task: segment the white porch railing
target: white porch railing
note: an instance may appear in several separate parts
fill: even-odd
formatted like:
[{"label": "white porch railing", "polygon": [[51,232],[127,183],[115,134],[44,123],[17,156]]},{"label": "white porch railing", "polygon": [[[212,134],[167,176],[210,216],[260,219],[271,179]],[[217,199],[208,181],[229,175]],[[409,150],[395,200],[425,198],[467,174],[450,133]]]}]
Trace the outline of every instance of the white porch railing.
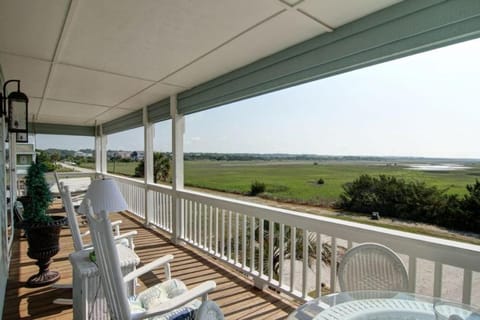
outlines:
[{"label": "white porch railing", "polygon": [[[480,305],[480,246],[435,238],[287,210],[265,206],[191,191],[177,191],[175,196],[171,188],[155,185],[147,185],[135,180],[116,176],[110,176],[118,181],[121,189],[134,214],[145,218],[145,189],[153,194],[153,211],[150,223],[169,232],[172,230],[172,203],[174,195],[180,202],[180,231],[181,239],[234,267],[254,279],[256,285],[261,287],[266,285],[295,297],[307,300],[321,293],[322,282],[333,291],[338,290],[336,282],[336,267],[343,251],[357,243],[366,242],[375,242],[383,244],[398,252],[406,264],[409,272],[409,289],[414,292],[445,298],[471,304]],[[329,264],[322,263],[321,259],[309,259],[309,257],[321,257],[322,253],[329,260]]]},{"label": "white porch railing", "polygon": [[146,192],[147,192],[152,205],[152,211],[148,223],[152,224],[168,232],[172,232],[172,195],[173,193],[171,187],[158,185],[156,184],[146,185],[142,182],[138,180],[129,178],[112,175],[105,175],[116,180],[119,187],[129,207],[128,210],[135,215],[146,220],[147,218],[147,212],[145,202]]},{"label": "white porch railing", "polygon": [[110,177],[115,178],[122,193],[128,205],[128,210],[135,215],[139,217],[144,219],[146,218],[145,201],[145,195],[146,189],[144,183],[138,180],[129,178],[121,178],[117,176],[109,176]]}]

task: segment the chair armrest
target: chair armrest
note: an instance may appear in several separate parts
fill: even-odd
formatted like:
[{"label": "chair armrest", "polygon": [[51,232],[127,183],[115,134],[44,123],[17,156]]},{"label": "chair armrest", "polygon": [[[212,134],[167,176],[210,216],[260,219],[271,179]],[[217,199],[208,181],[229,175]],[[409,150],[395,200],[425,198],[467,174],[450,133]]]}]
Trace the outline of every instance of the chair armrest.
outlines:
[{"label": "chair armrest", "polygon": [[[115,236],[121,236],[120,232],[120,228],[119,226],[122,222],[122,220],[118,220],[111,223],[112,227],[114,227],[114,232]],[[90,234],[90,230],[88,230],[81,234],[81,238],[82,237],[86,236]]]},{"label": "chair armrest", "polygon": [[[170,277],[170,270],[169,265],[170,261],[172,261],[174,257],[171,254],[164,256],[153,261],[131,272],[125,276],[124,277],[124,282],[128,282],[148,272],[159,267],[160,266],[165,265],[167,279],[171,278]],[[167,268],[168,270],[168,275],[167,272]]]},{"label": "chair armrest", "polygon": [[82,250],[92,250],[94,249],[93,244],[89,243],[90,244],[84,244]]},{"label": "chair armrest", "polygon": [[137,235],[139,233],[135,230],[134,230],[127,232],[120,235],[118,235],[114,236],[114,240],[117,240],[127,238],[131,238]]},{"label": "chair armrest", "polygon": [[[141,318],[148,318],[171,311],[178,308],[195,299],[201,297],[204,302],[207,298],[207,294],[215,289],[216,283],[210,280],[211,281],[207,281],[180,295],[168,300],[161,304],[146,311],[145,313],[141,314]],[[140,319],[133,316],[132,319]]]},{"label": "chair armrest", "polygon": [[120,225],[122,222],[122,220],[117,220],[112,222],[111,221],[111,225],[114,229],[114,234],[117,236],[121,235],[120,234]]},{"label": "chair armrest", "polygon": [[139,233],[135,230],[131,231],[130,231],[123,234],[114,236],[114,240],[117,241],[123,239],[127,239],[128,241],[128,247],[133,250],[134,250],[134,247],[133,238]]}]

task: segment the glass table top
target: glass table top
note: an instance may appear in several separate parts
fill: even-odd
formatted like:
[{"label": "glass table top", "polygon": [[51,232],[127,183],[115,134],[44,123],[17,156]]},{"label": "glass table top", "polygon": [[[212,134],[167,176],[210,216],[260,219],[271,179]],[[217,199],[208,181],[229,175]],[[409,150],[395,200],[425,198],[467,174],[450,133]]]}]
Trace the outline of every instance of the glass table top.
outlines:
[{"label": "glass table top", "polygon": [[301,306],[287,318],[290,320],[378,320],[382,319],[389,320],[397,319],[442,320],[480,320],[480,311],[470,306],[447,301],[442,299],[401,292],[377,291],[359,291],[357,292],[343,292],[325,296],[312,300]]}]

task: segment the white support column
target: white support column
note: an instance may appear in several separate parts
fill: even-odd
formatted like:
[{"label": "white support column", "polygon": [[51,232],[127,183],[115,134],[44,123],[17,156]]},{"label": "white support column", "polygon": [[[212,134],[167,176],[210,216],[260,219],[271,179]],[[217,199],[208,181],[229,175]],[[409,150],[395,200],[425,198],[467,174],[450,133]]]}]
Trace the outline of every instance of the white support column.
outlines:
[{"label": "white support column", "polygon": [[185,129],[185,124],[184,115],[178,114],[177,105],[177,96],[175,95],[170,97],[170,103],[172,122],[172,140],[173,168],[173,172],[172,187],[173,191],[172,208],[172,240],[175,244],[180,242],[182,221],[181,209],[181,202],[175,191],[184,189],[184,155],[183,140]]},{"label": "white support column", "polygon": [[154,172],[153,168],[154,164],[153,157],[153,142],[155,134],[154,125],[149,121],[147,107],[143,107],[143,112],[144,138],[144,162],[145,202],[145,225],[148,226],[153,219],[154,215],[154,204],[153,193],[148,189],[148,185],[154,183],[154,178],[153,176]]},{"label": "white support column", "polygon": [[95,167],[97,174],[98,172],[103,173],[107,173],[107,149],[106,151],[107,143],[107,136],[103,135],[102,125],[98,125],[100,126],[96,126],[95,143]]}]

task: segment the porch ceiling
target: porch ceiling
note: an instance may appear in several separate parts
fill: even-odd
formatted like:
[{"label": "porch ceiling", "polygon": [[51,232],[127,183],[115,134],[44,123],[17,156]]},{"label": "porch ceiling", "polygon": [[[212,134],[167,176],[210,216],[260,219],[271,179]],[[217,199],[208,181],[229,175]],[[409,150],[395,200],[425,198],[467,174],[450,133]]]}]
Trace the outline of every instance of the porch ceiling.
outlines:
[{"label": "porch ceiling", "polygon": [[401,0],[241,0],[204,0],[200,1],[182,0],[169,1],[147,0],[136,1],[120,0],[56,0],[52,1],[2,0],[0,4],[0,62],[5,79],[22,79],[22,90],[31,98],[30,109],[33,121],[44,123],[83,125],[106,122],[163,99],[174,93],[179,93],[308,39],[334,30],[338,27],[396,3]]}]

